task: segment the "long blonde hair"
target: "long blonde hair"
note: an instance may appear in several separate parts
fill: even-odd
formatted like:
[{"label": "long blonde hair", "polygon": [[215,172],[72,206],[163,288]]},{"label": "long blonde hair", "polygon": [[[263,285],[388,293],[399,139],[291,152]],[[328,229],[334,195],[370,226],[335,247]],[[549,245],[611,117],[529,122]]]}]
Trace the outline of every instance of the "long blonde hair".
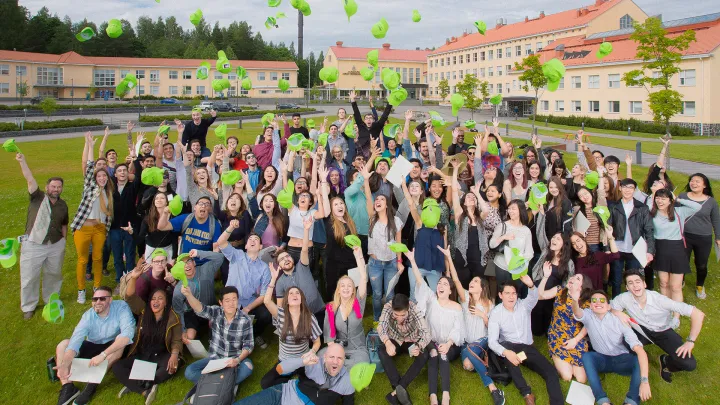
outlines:
[{"label": "long blonde hair", "polygon": [[335,291],[333,297],[332,305],[333,311],[337,311],[341,304],[342,303],[340,295],[340,285],[343,279],[351,280],[350,281],[353,285],[353,291],[351,296],[349,302],[345,304],[344,309],[348,310],[352,310],[353,303],[356,297],[356,289],[357,287],[351,277],[345,275],[340,277],[337,283]]},{"label": "long blonde hair", "polygon": [[112,218],[114,214],[114,199],[115,185],[106,169],[96,169],[94,175],[94,180],[97,185],[97,176],[100,172],[104,172],[107,177],[107,181],[106,185],[102,189],[98,184],[100,203],[100,209],[102,213],[108,217]]},{"label": "long blonde hair", "polygon": [[[205,188],[209,190],[214,188],[213,186],[212,179],[210,173],[210,171],[205,167],[197,167],[193,172],[193,179],[195,183],[198,187]],[[205,186],[201,186],[198,181],[197,174],[198,170],[203,170],[206,172],[207,176],[206,184]]]},{"label": "long blonde hair", "polygon": [[[351,235],[356,235],[357,233],[356,227],[352,218],[349,214],[347,206],[344,200],[341,197],[337,196],[330,199],[330,207],[327,208],[331,211],[331,222],[335,239],[337,244],[341,246],[345,246],[344,238],[347,235],[345,226],[346,224],[348,230]],[[332,214],[332,203],[337,199],[342,201],[345,206],[345,211],[341,221]]]}]

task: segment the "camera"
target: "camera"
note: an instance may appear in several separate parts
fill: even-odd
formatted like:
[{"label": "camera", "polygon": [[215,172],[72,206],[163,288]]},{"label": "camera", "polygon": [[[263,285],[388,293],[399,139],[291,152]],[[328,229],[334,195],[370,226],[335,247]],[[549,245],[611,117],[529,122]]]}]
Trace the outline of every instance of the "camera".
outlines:
[{"label": "camera", "polygon": [[343,346],[343,347],[347,347],[348,345],[348,340],[336,339],[335,342],[337,344],[339,344]]}]

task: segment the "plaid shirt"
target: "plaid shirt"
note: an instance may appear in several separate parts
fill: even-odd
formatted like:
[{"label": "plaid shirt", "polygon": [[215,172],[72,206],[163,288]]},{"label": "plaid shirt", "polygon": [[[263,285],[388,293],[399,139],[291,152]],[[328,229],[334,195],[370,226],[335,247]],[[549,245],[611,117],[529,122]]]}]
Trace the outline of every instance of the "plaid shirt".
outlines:
[{"label": "plaid shirt", "polygon": [[412,342],[417,344],[420,349],[424,349],[430,342],[430,334],[424,317],[420,316],[416,308],[415,303],[411,302],[408,312],[408,316],[403,324],[398,324],[393,316],[392,303],[388,302],[384,307],[381,314],[378,327],[378,335],[383,343],[389,338],[400,344],[407,342]]},{"label": "plaid shirt", "polygon": [[223,309],[219,306],[213,305],[214,306],[205,305],[201,311],[195,313],[199,316],[210,320],[211,326],[211,338],[209,348],[209,359],[215,359],[233,357],[238,357],[243,350],[253,352],[254,344],[252,322],[248,316],[242,311],[239,308],[231,322],[227,322]]},{"label": "plaid shirt", "polygon": [[[71,229],[75,231],[79,230],[84,224],[91,212],[94,201],[100,196],[101,189],[96,182],[94,175],[94,161],[88,161],[84,181],[83,193],[78,210],[71,224]],[[105,218],[106,232],[109,231],[112,221],[112,216],[106,216]],[[108,198],[113,198],[111,194]]]}]

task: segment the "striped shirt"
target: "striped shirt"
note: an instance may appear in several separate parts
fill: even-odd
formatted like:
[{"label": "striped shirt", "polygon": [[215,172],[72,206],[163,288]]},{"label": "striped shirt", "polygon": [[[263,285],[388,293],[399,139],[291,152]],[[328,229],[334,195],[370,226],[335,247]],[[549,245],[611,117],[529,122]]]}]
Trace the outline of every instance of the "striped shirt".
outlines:
[{"label": "striped shirt", "polygon": [[586,242],[591,245],[600,243],[600,230],[597,218],[594,213],[591,207],[584,207],[584,213],[590,224],[586,234]]},{"label": "striped shirt", "polygon": [[[310,342],[316,340],[322,335],[322,331],[314,315],[311,314],[312,330],[311,339],[305,339],[296,342],[291,328],[285,340],[280,339],[279,346],[279,355],[278,357],[280,361],[301,356],[310,350]],[[273,324],[276,329],[275,334],[281,336],[282,331],[285,321],[285,317],[283,308],[278,308],[277,316],[273,318]]]},{"label": "striped shirt", "polygon": [[[94,161],[88,161],[87,164],[81,201],[79,205],[78,210],[71,224],[71,228],[74,232],[80,229],[91,214],[94,202],[99,197],[101,190],[95,179]],[[106,227],[106,232],[109,231],[112,221],[112,217],[102,214],[101,216]],[[111,196],[106,197],[111,198]]]},{"label": "striped shirt", "polygon": [[254,346],[252,323],[250,318],[242,311],[238,309],[235,314],[234,318],[229,322],[225,318],[224,310],[220,306],[214,305],[205,305],[201,311],[195,313],[201,317],[210,320],[211,328],[211,338],[209,348],[209,358],[214,359],[238,357],[244,349],[252,353]]}]

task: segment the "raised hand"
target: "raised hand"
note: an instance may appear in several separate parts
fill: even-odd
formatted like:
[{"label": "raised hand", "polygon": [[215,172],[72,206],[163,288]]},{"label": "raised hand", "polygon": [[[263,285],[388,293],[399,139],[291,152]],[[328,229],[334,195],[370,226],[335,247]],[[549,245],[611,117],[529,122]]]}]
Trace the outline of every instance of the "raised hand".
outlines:
[{"label": "raised hand", "polygon": [[551,276],[552,272],[552,266],[551,262],[547,261],[545,261],[543,265],[543,274],[544,278],[548,278]]},{"label": "raised hand", "polygon": [[235,219],[233,220],[231,220],[229,224],[229,227],[234,229],[238,229],[240,224],[239,225],[239,220]]},{"label": "raised hand", "polygon": [[494,117],[492,120],[492,124],[494,128],[498,128],[499,126],[499,122],[497,118],[498,117]]},{"label": "raised hand", "polygon": [[450,246],[449,245],[447,249],[443,249],[440,245],[436,246],[438,250],[439,250],[446,256],[444,257],[450,258],[451,256],[450,250]]},{"label": "raised hand", "polygon": [[354,90],[351,90],[349,94],[349,96],[351,103],[356,101],[356,98],[357,96]]},{"label": "raised hand", "polygon": [[625,160],[626,165],[631,165],[633,161],[632,156],[631,157],[630,153],[626,153]]},{"label": "raised hand", "polygon": [[135,125],[135,123],[131,121],[128,121],[126,125],[126,128],[128,132],[130,132],[134,129]]},{"label": "raised hand", "polygon": [[411,119],[413,115],[413,111],[411,110],[407,110],[405,113],[405,120],[407,121]]},{"label": "raised hand", "polygon": [[310,230],[312,227],[314,222],[314,218],[312,216],[308,215],[307,217],[303,219],[303,226],[305,230]]}]

